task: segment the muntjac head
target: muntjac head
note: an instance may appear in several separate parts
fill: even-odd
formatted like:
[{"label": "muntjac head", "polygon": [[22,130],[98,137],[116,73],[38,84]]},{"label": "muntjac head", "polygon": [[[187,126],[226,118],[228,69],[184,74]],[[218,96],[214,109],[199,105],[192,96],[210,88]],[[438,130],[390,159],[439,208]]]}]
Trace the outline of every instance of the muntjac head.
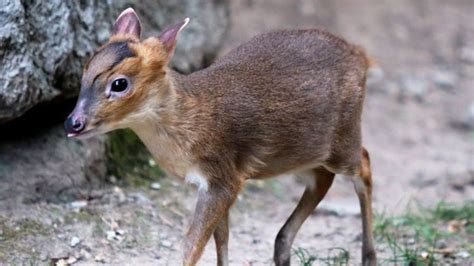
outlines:
[{"label": "muntjac head", "polygon": [[114,25],[113,32],[108,43],[99,48],[86,64],[84,68],[79,97],[75,108],[65,122],[65,129],[69,137],[87,137],[108,132],[115,129],[128,127],[132,123],[142,118],[166,101],[170,93],[170,81],[166,78],[167,66],[172,57],[176,44],[177,34],[190,22],[188,18],[183,21],[164,30],[159,37],[151,37],[142,41],[140,37],[141,31],[141,24],[134,10],[130,8],[121,13]]}]

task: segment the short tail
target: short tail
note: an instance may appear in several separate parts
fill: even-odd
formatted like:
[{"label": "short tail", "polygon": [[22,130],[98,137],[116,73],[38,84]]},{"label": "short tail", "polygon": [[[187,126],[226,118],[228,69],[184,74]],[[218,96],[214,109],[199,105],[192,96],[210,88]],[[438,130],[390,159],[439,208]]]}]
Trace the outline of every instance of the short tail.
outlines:
[{"label": "short tail", "polygon": [[372,68],[376,68],[379,67],[379,62],[373,57],[371,57],[367,56],[368,68],[368,69]]},{"label": "short tail", "polygon": [[379,64],[376,59],[367,55],[367,54],[363,48],[359,46],[355,46],[355,53],[360,55],[365,61],[366,69],[375,68],[379,66]]}]

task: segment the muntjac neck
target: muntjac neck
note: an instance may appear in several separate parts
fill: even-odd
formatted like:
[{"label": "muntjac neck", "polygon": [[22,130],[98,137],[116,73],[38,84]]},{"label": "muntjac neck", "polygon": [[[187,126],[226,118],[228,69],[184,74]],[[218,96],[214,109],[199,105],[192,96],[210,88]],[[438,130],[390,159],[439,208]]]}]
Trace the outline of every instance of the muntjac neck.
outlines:
[{"label": "muntjac neck", "polygon": [[200,137],[200,118],[201,111],[196,103],[196,99],[190,95],[180,86],[185,80],[184,76],[172,71],[169,76],[169,94],[168,92],[165,99],[157,99],[156,106],[152,107],[153,111],[145,115],[130,127],[139,137],[144,143],[158,164],[169,174],[176,176],[183,177],[191,168],[194,163],[194,159],[192,155],[192,149],[194,145]]},{"label": "muntjac neck", "polygon": [[177,145],[187,145],[195,140],[199,129],[199,122],[202,112],[196,98],[186,90],[190,87],[186,76],[170,69],[167,72],[167,94],[161,96],[154,100],[152,108],[140,119],[135,119],[138,121],[129,127],[146,143],[151,141],[145,140],[159,135],[161,139],[165,137],[176,142]]}]

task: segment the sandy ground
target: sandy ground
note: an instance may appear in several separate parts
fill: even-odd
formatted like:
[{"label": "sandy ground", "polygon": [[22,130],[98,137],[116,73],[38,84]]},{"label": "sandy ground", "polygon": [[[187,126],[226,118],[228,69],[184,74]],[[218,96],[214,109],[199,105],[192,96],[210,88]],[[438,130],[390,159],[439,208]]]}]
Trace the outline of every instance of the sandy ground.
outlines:
[{"label": "sandy ground", "polygon": [[[431,5],[426,1],[370,1],[271,1],[249,1],[233,1],[232,8],[233,27],[223,48],[223,54],[239,43],[258,33],[279,28],[304,28],[317,26],[329,29],[364,47],[377,62],[369,79],[363,120],[364,144],[371,154],[375,186],[374,191],[374,206],[377,213],[398,214],[404,212],[410,203],[433,206],[440,201],[459,203],[474,199],[474,133],[469,123],[474,107],[474,53],[473,4],[469,1],[454,1],[449,4],[439,1]],[[112,265],[179,265],[181,240],[190,219],[196,194],[195,189],[176,180],[165,178],[160,180],[161,188],[157,190],[149,188],[111,187],[93,192],[93,200],[63,204],[41,203],[0,210],[0,219],[3,223],[2,236],[5,241],[0,241],[0,257],[4,264],[46,264],[53,259],[69,259],[77,265],[107,264]],[[250,182],[231,213],[230,258],[231,265],[270,265],[273,252],[273,240],[302,193],[304,186],[293,177],[264,181]],[[350,266],[360,263],[360,218],[357,200],[351,183],[339,176],[320,208],[305,222],[293,246],[305,248],[312,254],[328,255],[330,248],[340,247],[350,251]],[[212,240],[208,245],[200,265],[213,265],[215,260]],[[391,255],[384,245],[376,245],[381,258]],[[467,259],[460,265],[468,265],[474,261]]]}]

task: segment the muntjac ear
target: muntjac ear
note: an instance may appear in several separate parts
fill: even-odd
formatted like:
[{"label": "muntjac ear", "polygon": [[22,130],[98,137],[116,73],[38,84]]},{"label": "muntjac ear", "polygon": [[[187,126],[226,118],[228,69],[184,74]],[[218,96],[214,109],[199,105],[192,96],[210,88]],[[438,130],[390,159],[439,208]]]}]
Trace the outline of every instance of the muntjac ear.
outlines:
[{"label": "muntjac ear", "polygon": [[170,59],[173,54],[176,44],[177,37],[180,31],[189,23],[190,20],[191,19],[187,18],[181,22],[167,28],[163,31],[159,37],[159,38],[168,54],[168,56]]},{"label": "muntjac ear", "polygon": [[128,8],[121,13],[117,19],[114,24],[113,31],[113,35],[123,34],[126,35],[131,35],[136,38],[140,40],[141,30],[141,24],[137,15],[133,9],[132,8]]}]

